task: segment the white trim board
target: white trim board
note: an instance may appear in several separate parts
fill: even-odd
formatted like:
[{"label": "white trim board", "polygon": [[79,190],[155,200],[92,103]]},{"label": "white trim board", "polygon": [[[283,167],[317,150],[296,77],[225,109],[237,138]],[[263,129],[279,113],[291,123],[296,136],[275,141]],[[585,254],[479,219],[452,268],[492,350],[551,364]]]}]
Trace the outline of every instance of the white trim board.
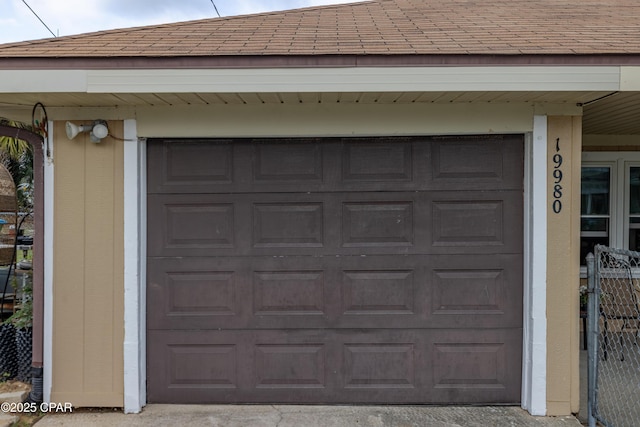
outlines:
[{"label": "white trim board", "polygon": [[143,272],[145,268],[141,251],[144,246],[143,234],[142,201],[145,196],[142,185],[141,156],[144,154],[137,139],[136,120],[124,120],[124,127],[124,238],[124,336],[123,351],[124,373],[124,413],[139,413],[144,405],[145,364],[143,359],[145,342],[144,324],[141,319],[144,312],[144,287]]},{"label": "white trim board", "polygon": [[534,116],[533,137],[526,142],[525,157],[525,196],[524,275],[523,330],[522,407],[535,416],[546,416],[547,358],[546,281],[547,231],[547,116]]},{"label": "white trim board", "polygon": [[620,84],[621,86],[620,90],[625,91],[640,91],[640,66],[625,66],[621,68],[621,80]]},{"label": "white trim board", "polygon": [[[369,91],[376,92],[433,91],[615,91],[621,89],[622,68],[618,66],[546,66],[458,67],[372,67],[304,68],[216,69],[158,69],[76,70],[0,70],[0,93],[53,93],[58,92],[89,93],[221,93],[280,92],[284,93],[307,92],[350,92]],[[633,80],[633,73],[626,73],[626,81]]]},{"label": "white trim board", "polygon": [[[54,123],[50,120],[48,127],[47,145],[50,153],[50,158],[44,157],[44,244],[43,252],[44,258],[44,296],[43,319],[43,401],[47,403],[51,401],[53,358],[53,296],[54,252],[54,164],[53,160],[54,152],[54,144],[53,133]],[[42,155],[46,154],[43,149]]]},{"label": "white trim board", "polygon": [[545,91],[618,90],[620,86],[620,71],[618,67],[396,67],[365,68],[268,69],[154,70],[97,70],[88,72],[87,92],[104,93],[125,92],[129,93],[196,92],[200,91],[224,93],[245,92],[296,92],[423,91]]},{"label": "white trim board", "polygon": [[146,349],[147,338],[146,333],[147,295],[146,291],[147,275],[147,168],[147,144],[146,139],[141,138],[139,144],[139,157],[140,201],[140,210],[139,214],[140,222],[140,249],[139,253],[140,259],[140,303],[139,323],[140,333],[139,353],[140,375],[140,381],[139,385],[140,395],[140,402],[142,406],[146,405],[146,383],[147,379],[146,362],[147,358]]}]

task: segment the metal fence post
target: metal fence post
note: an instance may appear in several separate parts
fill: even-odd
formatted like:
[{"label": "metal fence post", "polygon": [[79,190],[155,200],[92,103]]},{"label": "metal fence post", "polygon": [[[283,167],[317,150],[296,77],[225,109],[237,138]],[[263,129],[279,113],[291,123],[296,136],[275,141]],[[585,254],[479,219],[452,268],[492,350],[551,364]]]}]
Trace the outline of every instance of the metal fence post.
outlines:
[{"label": "metal fence post", "polygon": [[586,258],[588,283],[587,282],[588,301],[587,314],[588,360],[587,376],[588,380],[588,402],[587,406],[588,416],[588,427],[596,427],[596,420],[594,414],[596,394],[596,372],[598,338],[597,333],[597,323],[598,319],[597,314],[596,296],[595,257],[593,253],[589,253]]}]

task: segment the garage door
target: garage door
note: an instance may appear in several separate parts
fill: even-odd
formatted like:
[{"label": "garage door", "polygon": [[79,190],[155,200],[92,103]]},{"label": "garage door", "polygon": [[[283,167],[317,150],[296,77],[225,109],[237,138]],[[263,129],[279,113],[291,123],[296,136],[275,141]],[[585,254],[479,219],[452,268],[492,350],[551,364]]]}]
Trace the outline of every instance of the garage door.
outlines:
[{"label": "garage door", "polygon": [[195,403],[229,402],[298,403],[513,403],[520,402],[522,340],[523,135],[450,137],[230,140],[158,140],[148,141],[148,398],[150,402]]}]

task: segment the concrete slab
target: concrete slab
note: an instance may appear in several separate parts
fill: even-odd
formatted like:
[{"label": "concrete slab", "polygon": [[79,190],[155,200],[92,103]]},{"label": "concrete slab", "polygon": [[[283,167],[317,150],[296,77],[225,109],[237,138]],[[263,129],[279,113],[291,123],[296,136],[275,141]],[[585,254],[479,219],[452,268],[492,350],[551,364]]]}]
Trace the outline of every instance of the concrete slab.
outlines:
[{"label": "concrete slab", "polygon": [[0,403],[6,402],[11,403],[20,403],[25,401],[29,393],[28,391],[17,391],[11,392],[0,393]]},{"label": "concrete slab", "polygon": [[136,427],[149,426],[157,427],[183,425],[222,427],[345,427],[349,426],[370,427],[380,426],[409,427],[415,426],[448,427],[462,426],[469,427],[503,426],[518,427],[580,427],[581,425],[575,417],[533,417],[519,407],[441,407],[419,406],[304,406],[282,405],[148,405],[142,413],[126,415],[120,412],[101,412],[78,410],[70,414],[49,414],[37,423],[38,427],[81,426],[111,427],[115,425]]},{"label": "concrete slab", "polygon": [[13,424],[19,420],[18,416],[16,416],[0,412],[0,427],[9,427],[13,425]]}]

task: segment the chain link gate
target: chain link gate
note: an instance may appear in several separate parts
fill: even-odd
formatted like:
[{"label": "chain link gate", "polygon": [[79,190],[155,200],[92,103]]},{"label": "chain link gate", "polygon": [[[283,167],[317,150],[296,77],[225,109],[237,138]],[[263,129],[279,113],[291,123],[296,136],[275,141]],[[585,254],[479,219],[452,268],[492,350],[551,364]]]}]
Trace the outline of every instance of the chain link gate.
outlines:
[{"label": "chain link gate", "polygon": [[596,421],[611,427],[637,426],[640,421],[640,350],[638,337],[640,329],[640,253],[597,245],[595,249],[595,256],[591,254],[587,257],[588,281],[588,405],[589,427],[595,427]]}]

